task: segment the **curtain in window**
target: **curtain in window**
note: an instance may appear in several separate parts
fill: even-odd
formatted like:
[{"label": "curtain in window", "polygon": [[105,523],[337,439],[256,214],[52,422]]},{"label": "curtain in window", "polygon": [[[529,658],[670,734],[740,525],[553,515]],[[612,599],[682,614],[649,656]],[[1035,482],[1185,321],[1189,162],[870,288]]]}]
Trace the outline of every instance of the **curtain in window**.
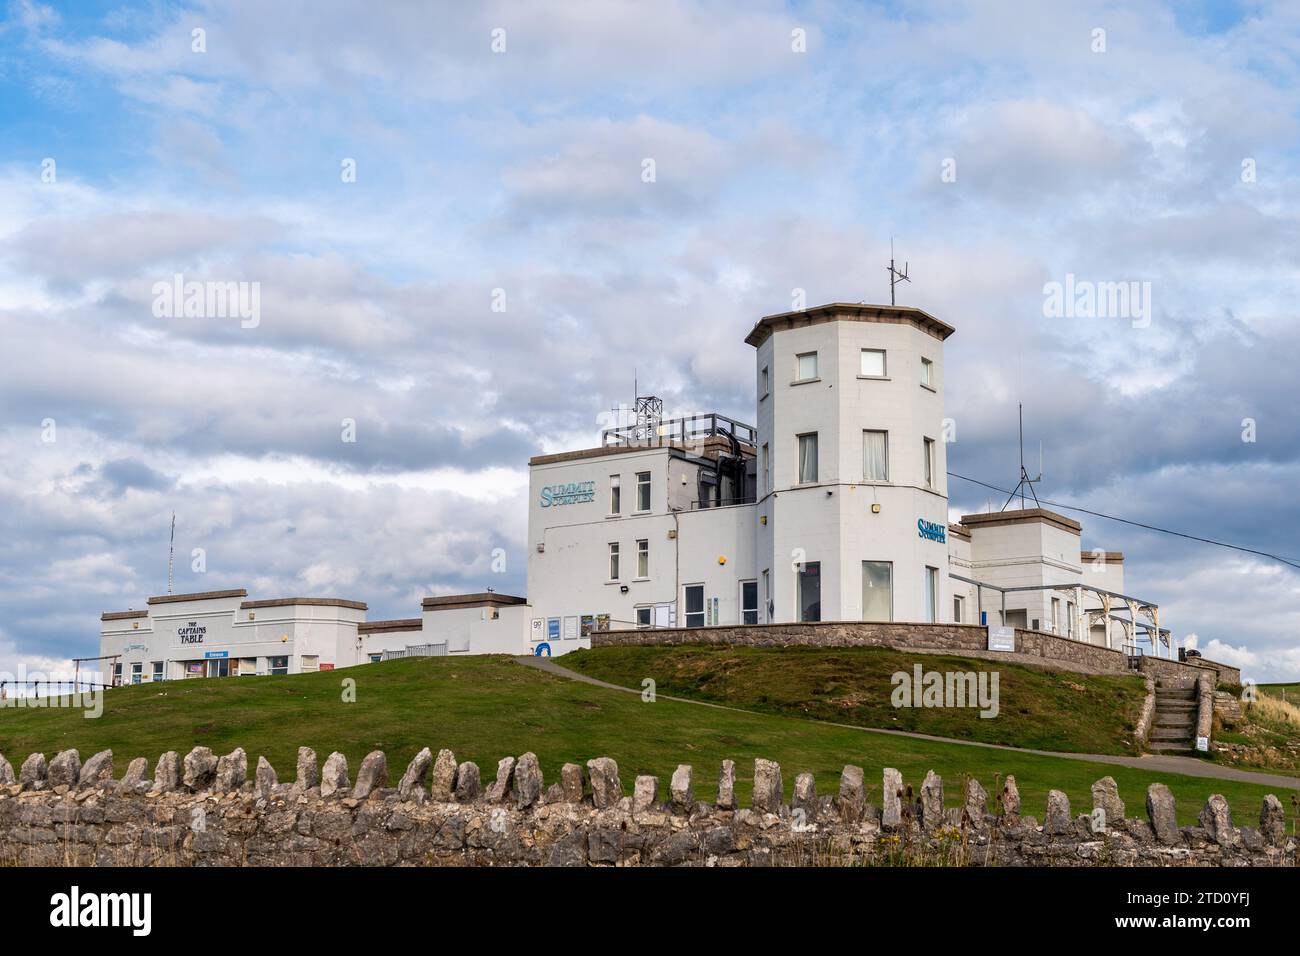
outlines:
[{"label": "curtain in window", "polygon": [[863,621],[887,622],[892,620],[892,565],[888,562],[862,561],[863,576],[862,599]]},{"label": "curtain in window", "polygon": [[817,462],[817,435],[799,436],[799,479],[801,483],[816,482],[818,479]]},{"label": "curtain in window", "polygon": [[883,431],[864,431],[864,479],[869,480],[887,480],[887,433]]}]

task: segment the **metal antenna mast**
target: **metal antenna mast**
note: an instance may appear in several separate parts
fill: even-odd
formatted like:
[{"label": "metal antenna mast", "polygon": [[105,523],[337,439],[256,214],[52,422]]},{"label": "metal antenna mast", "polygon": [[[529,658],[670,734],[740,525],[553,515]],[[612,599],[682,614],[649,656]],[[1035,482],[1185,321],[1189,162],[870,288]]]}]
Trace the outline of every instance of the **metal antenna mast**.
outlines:
[{"label": "metal antenna mast", "polygon": [[171,529],[169,549],[167,592],[169,595],[173,593],[173,576],[174,554],[174,538],[176,517],[173,511],[171,522]]},{"label": "metal antenna mast", "polygon": [[908,264],[905,260],[904,268],[900,271],[895,268],[893,241],[891,236],[891,256],[890,263],[886,270],[890,276],[890,290],[891,306],[896,304],[895,299],[895,286],[900,281],[911,282],[907,272],[908,268]]},{"label": "metal antenna mast", "polygon": [[1035,502],[1036,508],[1041,508],[1033,485],[1042,480],[1042,451],[1040,442],[1040,466],[1038,476],[1031,479],[1028,475],[1024,461],[1023,430],[1023,405],[1022,402],[1019,406],[1019,440],[1020,462],[1020,478],[1018,484],[1000,510],[1005,511],[1007,507],[1015,498],[1018,493],[1021,499],[1021,509],[1025,508],[1026,502],[1025,491],[1027,490]]}]

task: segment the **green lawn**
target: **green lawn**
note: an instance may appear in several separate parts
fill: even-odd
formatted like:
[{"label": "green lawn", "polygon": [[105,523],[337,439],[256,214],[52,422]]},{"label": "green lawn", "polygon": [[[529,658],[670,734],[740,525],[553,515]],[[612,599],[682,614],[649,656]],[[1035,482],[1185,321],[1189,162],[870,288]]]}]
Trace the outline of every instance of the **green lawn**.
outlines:
[{"label": "green lawn", "polygon": [[[643,679],[654,679],[657,693],[721,703],[766,713],[799,716],[866,727],[905,730],[952,738],[1063,752],[1113,754],[1138,754],[1133,733],[1145,696],[1145,684],[1138,676],[1095,676],[1040,670],[1008,663],[955,656],[913,654],[886,648],[758,648],[699,646],[605,647],[566,654],[560,662],[566,667],[621,686],[641,688]],[[998,672],[999,710],[996,717],[980,718],[977,710],[949,707],[894,707],[891,701],[894,673],[912,674],[918,662],[926,672]]]},{"label": "green lawn", "polygon": [[[741,800],[748,800],[754,757],[779,760],[788,797],[796,772],[814,771],[821,792],[834,792],[844,763],[864,765],[878,803],[881,768],[896,766],[916,788],[931,767],[945,777],[949,802],[956,804],[964,774],[974,775],[992,793],[999,775],[1016,774],[1027,813],[1043,817],[1047,788],[1065,789],[1076,812],[1090,809],[1089,785],[1103,775],[1114,775],[1133,814],[1142,815],[1146,784],[1158,779],[1168,784],[1177,798],[1181,821],[1190,825],[1210,792],[1222,792],[1234,806],[1239,824],[1255,821],[1266,787],[1150,773],[1131,769],[869,733],[790,717],[744,714],[661,700],[646,704],[638,696],[553,677],[502,657],[403,659],[338,671],[289,676],[191,680],[121,688],[107,693],[103,717],[86,720],[79,711],[0,709],[0,751],[17,766],[30,752],[77,748],[83,756],[111,747],[119,776],[132,756],[148,756],[152,765],[159,753],[204,744],[220,754],[242,745],[253,763],[265,754],[285,781],[292,779],[297,746],[313,746],[321,759],[336,748],[347,755],[353,774],[366,752],[380,748],[388,754],[393,781],[421,746],[452,748],[459,758],[476,760],[489,780],[500,757],[532,751],[538,754],[548,781],[555,781],[562,763],[609,755],[617,760],[626,792],[638,773],[658,774],[662,791],[678,762],[695,765],[700,798],[710,799],[721,759],[736,760]],[[342,702],[343,681],[356,681],[356,703]]]}]

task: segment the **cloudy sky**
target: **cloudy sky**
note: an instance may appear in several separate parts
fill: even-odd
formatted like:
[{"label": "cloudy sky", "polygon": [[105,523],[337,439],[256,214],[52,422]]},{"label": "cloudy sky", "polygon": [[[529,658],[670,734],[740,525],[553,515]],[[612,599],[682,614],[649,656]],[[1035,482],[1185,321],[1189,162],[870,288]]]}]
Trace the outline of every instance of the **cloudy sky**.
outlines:
[{"label": "cloudy sky", "polygon": [[[797,289],[817,301],[886,301],[890,237],[912,272],[899,301],[925,308],[958,328],[946,347],[946,405],[957,426],[949,468],[1004,488],[1016,481],[1015,404],[1025,402],[1028,443],[1045,448],[1044,497],[1300,560],[1297,280],[1300,257],[1300,15],[1294,3],[834,3],[575,0],[469,4],[286,2],[44,4],[0,1],[0,569],[0,669],[48,668],[98,649],[98,616],[165,592],[169,516],[177,512],[177,591],[246,587],[252,596],[333,595],[369,601],[371,618],[413,616],[423,595],[487,588],[523,593],[527,456],[595,444],[610,407],[631,399],[633,374],[674,413],[714,410],[753,420],[753,357],[742,338],[758,316],[790,309]],[[1300,678],[1300,572],[1282,563],[1084,517],[1084,544],[1126,552],[1128,590],[1161,603],[1164,624],[1260,679]],[[259,283],[258,320],[159,314],[154,284],[185,279]],[[1045,315],[1046,283],[1149,282],[1150,317]],[[952,515],[984,509],[994,492],[951,479]],[[493,548],[508,554],[505,574],[491,570]]]}]

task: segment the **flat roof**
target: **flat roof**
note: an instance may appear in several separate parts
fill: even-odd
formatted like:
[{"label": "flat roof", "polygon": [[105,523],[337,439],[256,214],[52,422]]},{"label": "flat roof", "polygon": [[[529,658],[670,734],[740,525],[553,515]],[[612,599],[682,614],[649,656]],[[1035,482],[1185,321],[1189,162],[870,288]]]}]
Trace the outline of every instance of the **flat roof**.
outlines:
[{"label": "flat roof", "polygon": [[794,311],[765,316],[757,322],[745,339],[747,344],[758,348],[773,332],[835,321],[853,321],[911,325],[942,341],[955,332],[955,328],[920,309],[913,307],[873,304],[836,302]]},{"label": "flat roof", "polygon": [[240,605],[240,609],[250,609],[289,606],[312,606],[343,607],[366,611],[367,603],[336,598],[290,597],[286,598],[249,601],[243,601]]},{"label": "flat roof", "polygon": [[[1111,563],[1121,563],[1125,560],[1123,553],[1118,551],[1101,551],[1104,561]],[[1081,552],[1081,559],[1088,561],[1095,560],[1098,556],[1097,552],[1085,550]]]},{"label": "flat roof", "polygon": [[1036,522],[1047,523],[1075,533],[1081,533],[1082,527],[1080,523],[1050,510],[1038,508],[1031,509],[1017,509],[1006,511],[965,515],[961,516],[961,524],[968,527],[975,526],[989,526]]},{"label": "flat roof", "polygon": [[527,598],[494,592],[480,592],[471,594],[449,595],[423,598],[422,608],[428,610],[441,610],[468,607],[521,605],[527,603]]},{"label": "flat roof", "polygon": [[239,597],[246,597],[248,591],[240,589],[200,592],[196,592],[185,594],[171,594],[149,597],[146,602],[151,605],[156,604],[211,600]]},{"label": "flat roof", "polygon": [[[534,456],[527,462],[531,466],[568,462],[592,458],[600,458],[628,454],[656,452],[673,452],[705,458],[715,457],[710,452],[723,451],[730,452],[732,446],[729,439],[722,436],[711,436],[703,440],[692,442],[666,441],[643,445],[609,445],[572,451]],[[755,449],[744,440],[738,441],[742,459],[755,457]]]},{"label": "flat roof", "polygon": [[412,631],[422,630],[422,619],[416,618],[414,619],[402,619],[369,621],[358,624],[358,633],[365,633]]},{"label": "flat roof", "polygon": [[101,616],[101,621],[107,621],[140,618],[144,618],[148,616],[148,610],[126,610],[128,611],[110,612],[104,612]]}]

